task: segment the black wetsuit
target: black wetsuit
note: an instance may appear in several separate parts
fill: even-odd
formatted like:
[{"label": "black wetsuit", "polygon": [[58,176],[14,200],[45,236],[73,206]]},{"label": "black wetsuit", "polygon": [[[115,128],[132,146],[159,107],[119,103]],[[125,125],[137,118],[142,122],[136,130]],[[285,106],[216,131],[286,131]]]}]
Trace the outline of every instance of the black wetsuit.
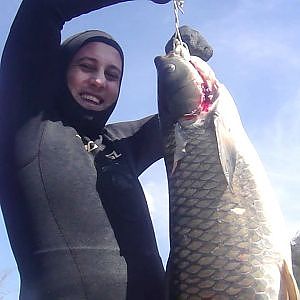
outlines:
[{"label": "black wetsuit", "polygon": [[[1,205],[10,241],[19,269],[21,281],[20,300],[75,300],[79,299],[104,300],[124,300],[127,288],[127,300],[162,300],[164,271],[157,247],[149,213],[138,177],[146,168],[161,157],[160,141],[158,135],[158,116],[151,116],[142,120],[108,125],[98,135],[78,132],[77,128],[65,119],[55,104],[56,86],[59,68],[60,31],[65,21],[84,13],[109,5],[124,1],[120,0],[24,0],[13,24],[2,57],[0,79],[0,143],[0,194]],[[94,148],[94,141],[100,147],[88,153],[84,147]],[[100,146],[105,143],[105,150]]]}]

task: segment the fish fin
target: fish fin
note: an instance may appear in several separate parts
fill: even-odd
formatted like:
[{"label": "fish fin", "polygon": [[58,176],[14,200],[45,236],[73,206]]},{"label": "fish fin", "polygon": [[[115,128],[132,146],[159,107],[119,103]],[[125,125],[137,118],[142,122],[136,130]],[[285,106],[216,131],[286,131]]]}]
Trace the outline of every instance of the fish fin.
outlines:
[{"label": "fish fin", "polygon": [[232,137],[230,131],[230,127],[226,126],[222,117],[215,110],[214,117],[214,122],[217,140],[219,155],[224,174],[226,178],[230,191],[233,192],[233,176],[236,164],[237,151]]},{"label": "fish fin", "polygon": [[296,281],[285,260],[283,260],[283,263],[280,270],[281,274],[281,287],[280,287],[282,295],[286,295],[288,296],[284,299],[293,300],[300,300],[300,296],[298,287]]},{"label": "fish fin", "polygon": [[179,123],[176,123],[175,128],[175,149],[174,154],[173,165],[171,173],[171,175],[173,175],[177,166],[179,162],[186,154],[186,148],[187,140],[184,134],[184,132],[182,128]]}]

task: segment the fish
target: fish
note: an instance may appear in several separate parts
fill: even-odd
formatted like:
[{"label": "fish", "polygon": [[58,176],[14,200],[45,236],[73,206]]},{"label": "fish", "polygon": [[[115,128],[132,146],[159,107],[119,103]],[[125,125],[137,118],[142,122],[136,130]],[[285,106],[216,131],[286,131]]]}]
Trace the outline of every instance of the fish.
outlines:
[{"label": "fish", "polygon": [[292,258],[293,270],[297,284],[300,285],[300,232],[299,230],[294,238],[293,237],[292,244]]},{"label": "fish", "polygon": [[157,56],[154,60],[157,71],[158,107],[161,133],[164,151],[164,159],[168,178],[170,251],[166,269],[166,300],[193,300],[208,299],[225,300],[240,299],[245,300],[260,299],[281,300],[286,299],[293,300],[300,299],[297,285],[292,270],[290,242],[287,238],[287,232],[278,201],[262,164],[254,147],[250,141],[243,127],[235,102],[226,87],[217,81],[211,68],[199,58],[178,55],[179,51],[172,51],[165,56]]}]

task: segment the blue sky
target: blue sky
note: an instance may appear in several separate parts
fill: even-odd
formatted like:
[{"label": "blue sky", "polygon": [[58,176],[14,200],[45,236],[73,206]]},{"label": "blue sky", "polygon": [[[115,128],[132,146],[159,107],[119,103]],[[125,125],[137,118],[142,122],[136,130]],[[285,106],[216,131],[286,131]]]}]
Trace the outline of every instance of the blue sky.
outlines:
[{"label": "blue sky", "polygon": [[[298,116],[300,108],[300,38],[299,2],[295,0],[236,0],[216,1],[185,0],[185,14],[179,18],[181,25],[186,24],[200,31],[214,48],[214,54],[210,62],[219,80],[227,86],[236,101],[244,126],[252,142],[255,146],[264,164],[280,202],[287,225],[287,233],[291,238],[300,228],[300,204],[298,200],[300,193],[299,159],[300,149],[300,120]],[[111,121],[135,119],[157,112],[156,95],[156,71],[153,61],[154,57],[163,53],[164,45],[174,31],[174,18],[171,3],[164,5],[155,5],[147,0],[137,0],[129,3],[124,3],[82,16],[66,24],[63,31],[63,38],[82,30],[96,28],[109,32],[119,41],[124,50],[126,62],[124,79],[120,99]],[[167,186],[163,162],[161,160],[144,173],[141,178],[148,200],[162,257],[166,260],[168,253],[168,205]],[[8,300],[17,299],[19,281],[18,274],[5,232],[5,228],[0,216],[0,274],[9,270],[8,276],[0,290],[0,300],[3,292],[7,293],[3,299]],[[0,2],[0,53],[2,53],[5,40],[20,0],[6,0]]]}]

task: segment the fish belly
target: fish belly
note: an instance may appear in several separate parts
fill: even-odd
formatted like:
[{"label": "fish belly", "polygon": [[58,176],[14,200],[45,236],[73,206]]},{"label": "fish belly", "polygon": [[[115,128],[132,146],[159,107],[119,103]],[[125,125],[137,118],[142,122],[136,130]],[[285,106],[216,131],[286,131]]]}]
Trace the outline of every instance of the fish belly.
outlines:
[{"label": "fish belly", "polygon": [[170,132],[165,138],[165,160],[168,176],[170,208],[170,253],[167,266],[168,296],[169,300],[228,299],[273,299],[280,300],[280,275],[279,266],[282,260],[280,255],[273,245],[270,237],[271,229],[265,216],[262,202],[256,188],[255,180],[243,158],[237,153],[236,163],[231,191],[228,186],[219,157],[217,141],[214,129],[193,125],[182,128],[187,141],[185,149],[185,155],[180,161],[172,175],[175,141],[174,132]]},{"label": "fish belly", "polygon": [[298,234],[293,241],[292,248],[292,255],[293,269],[296,281],[297,281],[298,286],[300,286],[300,232],[299,230]]}]

